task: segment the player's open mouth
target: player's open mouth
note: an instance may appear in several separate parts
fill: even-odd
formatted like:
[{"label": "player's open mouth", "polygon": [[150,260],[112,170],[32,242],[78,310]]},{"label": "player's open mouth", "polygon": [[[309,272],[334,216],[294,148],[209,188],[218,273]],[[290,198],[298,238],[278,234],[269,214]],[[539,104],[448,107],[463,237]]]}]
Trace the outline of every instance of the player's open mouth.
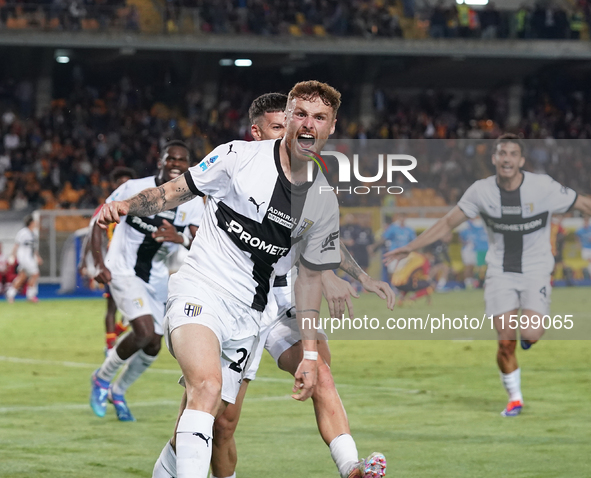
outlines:
[{"label": "player's open mouth", "polygon": [[309,134],[300,134],[297,139],[301,147],[305,149],[308,149],[313,147],[315,143],[315,139],[313,135]]},{"label": "player's open mouth", "polygon": [[502,165],[501,168],[501,170],[505,172],[509,172],[513,171],[513,166],[509,165]]},{"label": "player's open mouth", "polygon": [[181,175],[181,171],[178,169],[171,169],[169,172],[169,174],[171,178],[175,178]]}]

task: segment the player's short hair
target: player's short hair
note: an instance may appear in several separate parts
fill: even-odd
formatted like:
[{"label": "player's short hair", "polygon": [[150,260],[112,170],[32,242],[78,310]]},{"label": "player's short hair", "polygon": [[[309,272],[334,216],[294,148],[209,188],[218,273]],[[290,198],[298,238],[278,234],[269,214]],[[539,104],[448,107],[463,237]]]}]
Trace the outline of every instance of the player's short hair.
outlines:
[{"label": "player's short hair", "polygon": [[496,153],[499,144],[508,143],[513,143],[517,144],[520,148],[521,155],[525,157],[525,144],[523,140],[518,135],[510,133],[505,133],[497,138],[494,144],[493,149],[493,153]]},{"label": "player's short hair", "polygon": [[34,220],[34,218],[32,214],[29,214],[25,216],[23,221],[24,221],[25,226],[28,227]]},{"label": "player's short hair", "polygon": [[297,83],[288,94],[288,102],[295,98],[309,101],[318,98],[326,105],[332,107],[335,117],[341,103],[341,95],[339,91],[327,84],[314,80],[310,80]]},{"label": "player's short hair", "polygon": [[132,179],[136,179],[136,173],[132,168],[124,167],[117,167],[110,173],[109,178],[111,183],[115,183],[121,178],[127,176]]},{"label": "player's short hair", "polygon": [[163,157],[167,150],[172,147],[181,147],[187,150],[190,156],[191,152],[188,145],[183,141],[181,140],[172,140],[170,141],[169,141],[163,146],[162,151],[162,157]]},{"label": "player's short hair", "polygon": [[272,113],[285,111],[287,100],[287,95],[280,93],[266,93],[256,98],[252,103],[248,111],[250,124],[254,124],[266,113]]}]

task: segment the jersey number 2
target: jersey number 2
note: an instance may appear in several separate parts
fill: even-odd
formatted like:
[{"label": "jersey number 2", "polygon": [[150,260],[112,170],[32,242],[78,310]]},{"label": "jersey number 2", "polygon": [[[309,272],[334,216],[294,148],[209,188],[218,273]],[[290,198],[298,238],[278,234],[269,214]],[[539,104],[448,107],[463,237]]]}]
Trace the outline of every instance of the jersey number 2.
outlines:
[{"label": "jersey number 2", "polygon": [[243,370],[242,367],[243,362],[247,359],[248,351],[244,348],[239,348],[241,349],[237,349],[237,352],[242,354],[242,357],[236,362],[231,363],[229,367],[231,369],[238,373],[242,373]]}]

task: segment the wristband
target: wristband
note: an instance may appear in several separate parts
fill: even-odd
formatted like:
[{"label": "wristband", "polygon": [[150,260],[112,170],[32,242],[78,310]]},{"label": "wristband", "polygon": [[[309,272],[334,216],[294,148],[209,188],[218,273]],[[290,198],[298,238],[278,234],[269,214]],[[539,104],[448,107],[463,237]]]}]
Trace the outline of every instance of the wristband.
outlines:
[{"label": "wristband", "polygon": [[309,360],[317,361],[318,357],[318,352],[316,351],[304,351],[303,356],[304,359]]},{"label": "wristband", "polygon": [[183,246],[188,249],[190,248],[191,241],[190,240],[186,235],[180,232],[178,232],[179,236],[181,236],[183,240]]}]

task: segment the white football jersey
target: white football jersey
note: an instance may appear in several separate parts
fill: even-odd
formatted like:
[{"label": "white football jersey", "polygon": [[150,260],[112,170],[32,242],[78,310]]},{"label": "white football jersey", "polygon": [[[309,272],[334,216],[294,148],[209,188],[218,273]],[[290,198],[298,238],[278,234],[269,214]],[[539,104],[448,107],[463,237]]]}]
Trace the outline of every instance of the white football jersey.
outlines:
[{"label": "white football jersey", "polygon": [[16,258],[19,263],[34,260],[36,250],[38,245],[38,241],[37,237],[33,231],[26,226],[18,231],[15,237],[15,241],[19,246],[16,253]]},{"label": "white football jersey", "polygon": [[[200,226],[204,208],[203,202],[200,197],[172,209],[149,217],[121,216],[121,222],[115,229],[105,260],[105,265],[113,275],[136,275],[147,283],[154,284],[161,280],[168,280],[169,273],[164,260],[181,245],[175,243],[167,242],[157,242],[151,236],[165,220],[176,226],[177,231],[182,232],[188,225]],[[146,189],[156,187],[155,176],[129,180],[116,189],[106,201],[125,200]]]},{"label": "white football jersey", "polygon": [[477,181],[466,191],[458,203],[458,207],[470,218],[481,216],[486,226],[489,239],[489,247],[486,257],[486,262],[491,273],[511,272],[528,274],[533,273],[550,274],[555,264],[551,249],[550,236],[551,217],[553,213],[564,213],[572,207],[577,197],[577,192],[560,184],[547,175],[523,172],[524,176],[521,186],[512,192],[499,188],[495,176]]},{"label": "white football jersey", "polygon": [[[256,142],[235,141],[219,146],[197,165],[184,174],[193,194],[208,196],[203,222],[181,271],[200,274],[232,294],[236,299],[259,311],[264,310],[278,260],[287,255],[293,244],[298,243],[299,259],[307,268],[319,270],[336,268],[340,263],[338,201],[333,193],[319,194],[320,186],[328,186],[323,174],[317,171],[314,181],[297,187],[288,181],[281,167],[279,152],[281,139]],[[287,266],[277,274],[286,274],[291,266]]]}]

